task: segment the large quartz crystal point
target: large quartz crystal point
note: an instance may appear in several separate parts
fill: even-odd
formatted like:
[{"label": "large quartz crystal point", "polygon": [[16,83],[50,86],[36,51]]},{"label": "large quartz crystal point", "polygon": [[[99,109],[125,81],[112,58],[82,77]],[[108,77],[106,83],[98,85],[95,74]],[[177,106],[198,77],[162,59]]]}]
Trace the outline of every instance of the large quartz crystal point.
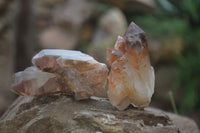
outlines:
[{"label": "large quartz crystal point", "polygon": [[45,94],[53,93],[57,93],[61,91],[54,88],[58,88],[58,84],[55,82],[57,82],[55,76],[56,78],[56,75],[51,73],[45,72],[44,72],[33,66],[34,67],[29,67],[23,71],[19,72],[17,72],[14,76],[14,80],[12,85],[12,89],[15,93],[26,96],[37,96]]},{"label": "large quartz crystal point", "polygon": [[154,92],[154,80],[155,80],[153,67],[151,66],[148,53],[148,49],[146,36],[143,30],[139,28],[136,24],[132,22],[128,28],[127,32],[125,34],[123,38],[119,36],[113,49],[109,48],[107,51],[107,58],[108,62],[111,66],[111,70],[109,76],[109,86],[108,95],[110,102],[120,110],[124,109],[131,104],[139,108],[143,108],[149,105],[152,96]]},{"label": "large quartz crystal point", "polygon": [[107,66],[105,64],[97,62],[94,58],[79,51],[67,50],[45,49],[47,50],[43,50],[33,57],[32,61],[35,66],[36,66],[43,71],[47,72],[54,73],[59,77],[58,81],[61,85],[60,84],[61,88],[59,89],[64,91],[65,92],[69,92],[64,90],[69,90],[74,93],[72,94],[74,95],[76,100],[86,99],[93,95],[97,96],[105,92],[105,88],[107,80],[108,72]]}]

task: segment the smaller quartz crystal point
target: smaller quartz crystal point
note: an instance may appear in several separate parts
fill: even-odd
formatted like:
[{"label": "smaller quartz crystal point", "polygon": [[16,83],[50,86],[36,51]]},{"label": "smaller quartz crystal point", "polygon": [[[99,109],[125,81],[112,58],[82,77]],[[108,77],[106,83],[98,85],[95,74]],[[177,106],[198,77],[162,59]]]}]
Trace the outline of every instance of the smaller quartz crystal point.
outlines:
[{"label": "smaller quartz crystal point", "polygon": [[108,95],[110,102],[120,110],[127,108],[131,104],[139,108],[143,108],[149,105],[152,96],[154,92],[154,72],[153,68],[150,63],[148,52],[148,49],[146,36],[143,30],[139,28],[136,24],[132,22],[125,33],[124,37],[119,36],[113,49],[109,48],[107,51],[107,61],[111,66],[111,70],[109,76],[109,86]]},{"label": "smaller quartz crystal point", "polygon": [[[21,72],[17,72],[14,76],[14,81],[12,85],[12,90],[18,94],[26,96],[36,96],[44,94],[52,93],[56,93],[58,91],[56,90],[52,90],[52,85],[51,88],[46,89],[47,85],[45,84],[51,84],[53,80],[55,82],[55,79],[56,75],[51,73],[45,72],[43,72],[37,68],[33,66],[34,67],[29,67],[23,71]],[[57,84],[53,85],[55,86]],[[53,91],[55,92],[52,92]]]},{"label": "smaller quartz crystal point", "polygon": [[[58,93],[64,93],[68,95],[74,95],[76,100],[87,99],[93,96],[97,96],[105,92],[105,88],[107,80],[108,72],[107,66],[105,64],[97,62],[94,58],[79,51],[67,50],[63,50],[47,49],[43,50],[33,57],[32,62],[37,68],[33,67],[35,71],[25,70],[26,71],[16,73],[15,80],[12,89],[19,94],[23,95],[32,96],[36,96],[53,94]],[[39,85],[35,84],[37,80],[42,81]],[[28,75],[24,77],[24,73],[28,73]],[[45,74],[51,74],[47,75],[45,78]],[[32,73],[35,76],[31,76]],[[29,81],[27,84],[25,81]]]}]

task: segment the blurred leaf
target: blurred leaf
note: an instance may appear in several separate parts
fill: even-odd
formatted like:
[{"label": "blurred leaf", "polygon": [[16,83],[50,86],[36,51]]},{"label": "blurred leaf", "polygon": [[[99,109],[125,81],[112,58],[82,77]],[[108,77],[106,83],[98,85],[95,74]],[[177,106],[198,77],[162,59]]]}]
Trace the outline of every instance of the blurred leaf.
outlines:
[{"label": "blurred leaf", "polygon": [[138,25],[144,29],[145,32],[146,30],[147,35],[153,37],[166,38],[167,38],[174,35],[183,35],[188,29],[187,24],[186,22],[176,18],[170,18],[172,19],[166,18],[162,19],[151,16],[147,16],[143,17],[136,17],[134,20]]},{"label": "blurred leaf", "polygon": [[[191,14],[193,14],[195,18],[196,10],[198,9],[189,9],[197,5],[193,5],[195,3],[188,3],[192,5],[188,5],[187,6],[187,14],[184,19],[180,14],[180,16],[175,18],[176,17],[162,16],[163,17],[157,16],[147,16],[137,17],[134,19],[136,23],[146,31],[148,37],[152,37],[164,40],[169,39],[175,35],[179,35],[183,39],[184,43],[184,51],[181,55],[177,55],[177,64],[180,70],[180,73],[178,79],[174,81],[174,88],[171,89],[174,91],[182,91],[184,94],[183,100],[180,106],[177,107],[179,107],[179,111],[183,113],[187,111],[188,111],[188,107],[191,111],[193,110],[200,109],[200,98],[199,100],[200,94],[200,25],[196,27],[192,27],[191,23],[188,23],[188,15],[191,19]],[[181,5],[184,3],[177,2],[178,4],[176,5]],[[179,7],[176,9],[181,9],[183,7]],[[175,103],[172,107],[174,108]]]},{"label": "blurred leaf", "polygon": [[157,0],[157,2],[161,8],[164,8],[162,9],[168,12],[174,12],[175,11],[175,7],[171,4],[173,3],[171,3],[167,0]]}]

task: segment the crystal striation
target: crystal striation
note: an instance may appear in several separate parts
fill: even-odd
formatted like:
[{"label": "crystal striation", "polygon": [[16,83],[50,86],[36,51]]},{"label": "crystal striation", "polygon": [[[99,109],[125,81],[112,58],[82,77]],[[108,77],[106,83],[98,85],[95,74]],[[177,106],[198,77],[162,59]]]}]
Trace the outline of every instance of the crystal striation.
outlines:
[{"label": "crystal striation", "polygon": [[155,79],[153,67],[151,66],[149,57],[148,53],[148,49],[146,36],[143,30],[139,28],[136,24],[132,22],[125,34],[123,38],[119,36],[113,49],[109,48],[107,51],[107,61],[111,66],[111,70],[109,76],[109,86],[108,95],[110,102],[120,110],[127,108],[131,104],[136,107],[143,108],[149,105],[152,96],[154,92],[154,81]]},{"label": "crystal striation", "polygon": [[[32,62],[37,68],[33,67],[35,71],[26,70],[22,72],[15,73],[15,78],[12,89],[19,94],[24,95],[31,96],[50,95],[48,94],[63,93],[69,95],[74,95],[76,100],[87,99],[94,95],[99,95],[100,93],[104,93],[107,80],[108,70],[106,65],[102,63],[97,62],[94,58],[79,51],[67,50],[63,50],[47,49],[43,50],[33,57]],[[35,85],[35,80],[40,80],[44,81],[39,85]],[[24,77],[23,75],[25,72],[30,73]],[[29,86],[28,87],[24,84],[28,81]],[[32,72],[36,76],[30,76]],[[46,73],[46,77],[42,75],[45,75]]]}]

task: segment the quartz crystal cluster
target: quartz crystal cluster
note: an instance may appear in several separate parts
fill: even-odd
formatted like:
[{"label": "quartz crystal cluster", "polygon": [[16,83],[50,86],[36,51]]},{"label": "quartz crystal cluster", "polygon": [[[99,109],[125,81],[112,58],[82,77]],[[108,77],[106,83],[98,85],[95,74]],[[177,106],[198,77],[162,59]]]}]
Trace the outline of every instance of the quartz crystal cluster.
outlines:
[{"label": "quartz crystal cluster", "polygon": [[87,99],[94,95],[99,95],[99,93],[103,93],[105,91],[105,87],[107,80],[108,70],[106,65],[102,63],[97,62],[94,58],[79,51],[67,50],[63,50],[47,49],[43,50],[33,57],[32,62],[34,66],[28,68],[21,72],[16,73],[14,76],[14,81],[12,85],[12,90],[18,94],[26,96],[35,96],[48,95],[58,93],[63,93],[69,95],[73,95],[76,100]]},{"label": "quartz crystal cluster", "polygon": [[34,66],[28,68],[21,72],[16,73],[14,77],[14,81],[12,85],[12,90],[18,94],[26,96],[37,96],[54,94],[59,93],[63,93],[69,95],[73,95],[76,100],[87,99],[93,96],[98,96],[104,93],[107,80],[107,76],[109,81],[108,96],[110,101],[112,105],[116,106],[120,110],[127,108],[131,104],[136,107],[143,108],[149,105],[152,96],[154,92],[154,80],[155,80],[153,67],[151,66],[148,52],[148,48],[146,36],[143,30],[139,28],[136,24],[132,22],[125,33],[124,37],[119,36],[113,49],[109,48],[107,51],[107,60],[111,67],[111,69],[108,77],[108,70],[106,65],[102,63],[97,62],[94,58],[79,51],[67,50],[61,50],[49,49],[43,50],[33,57],[32,62]]},{"label": "quartz crystal cluster", "polygon": [[109,48],[107,51],[107,61],[111,66],[111,70],[109,76],[109,86],[108,95],[110,102],[120,110],[127,108],[131,104],[136,107],[143,108],[149,105],[152,96],[154,92],[154,80],[155,80],[153,67],[151,66],[148,53],[148,49],[146,36],[143,30],[139,28],[136,24],[132,22],[125,33],[124,37],[119,36],[113,49]]}]

